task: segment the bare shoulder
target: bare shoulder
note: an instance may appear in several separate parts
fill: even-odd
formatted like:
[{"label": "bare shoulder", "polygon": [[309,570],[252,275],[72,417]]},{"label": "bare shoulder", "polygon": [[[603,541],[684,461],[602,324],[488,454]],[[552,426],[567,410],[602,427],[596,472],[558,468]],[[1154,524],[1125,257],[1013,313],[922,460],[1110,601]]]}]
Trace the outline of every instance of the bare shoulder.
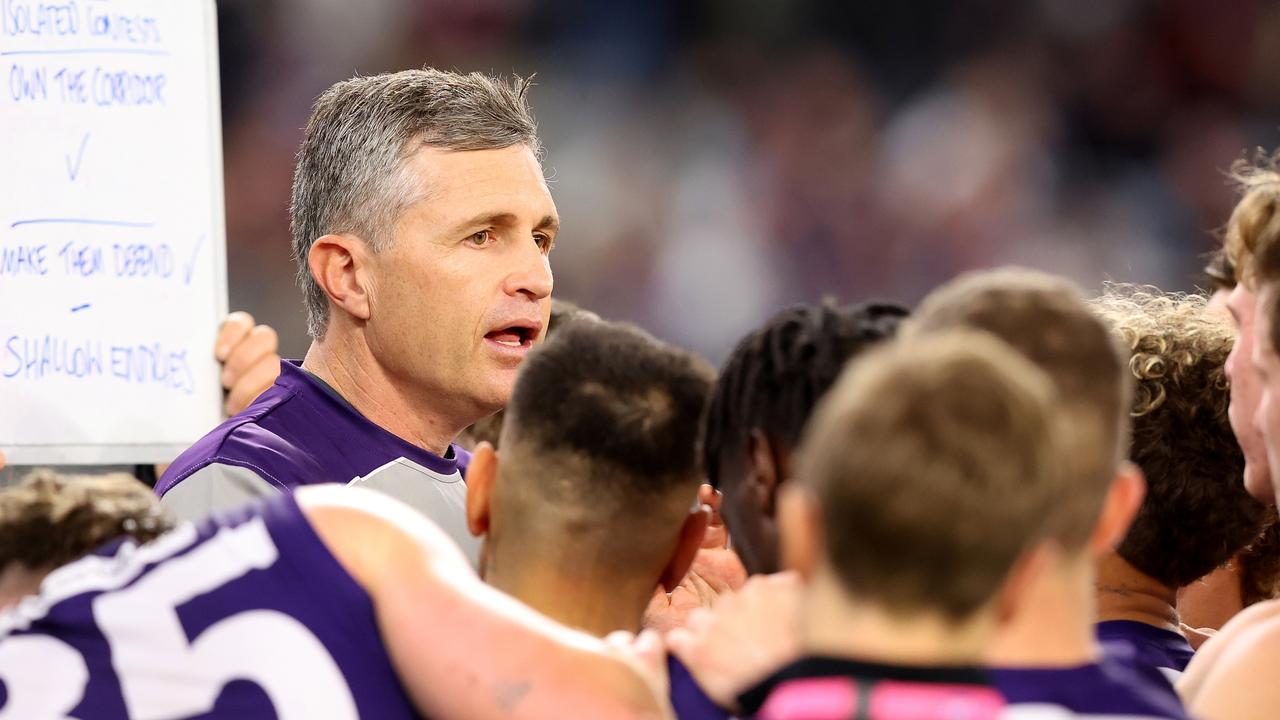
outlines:
[{"label": "bare shoulder", "polygon": [[1280,600],[1270,600],[1254,604],[1242,610],[1223,626],[1215,637],[1229,637],[1235,633],[1244,631],[1258,624],[1266,622],[1276,618],[1280,618]]},{"label": "bare shoulder", "polygon": [[575,709],[574,717],[609,718],[666,717],[665,699],[656,694],[629,656],[598,639],[559,625],[516,600],[482,583],[454,543],[427,518],[406,505],[375,490],[337,486],[309,486],[297,490],[297,502],[328,549],[371,596],[384,644],[401,680],[421,713],[426,717],[525,718],[562,717],[566,707]]},{"label": "bare shoulder", "polygon": [[298,504],[321,540],[344,568],[367,590],[374,591],[382,578],[396,575],[404,563],[427,563],[436,567],[453,565],[470,570],[467,560],[451,539],[425,517],[407,505],[378,491],[336,484],[322,484],[298,488],[295,494]]},{"label": "bare shoulder", "polygon": [[1186,703],[1194,703],[1206,680],[1214,671],[1227,649],[1233,647],[1241,636],[1249,634],[1254,628],[1274,618],[1280,617],[1280,601],[1266,601],[1250,606],[1236,615],[1215,634],[1201,645],[1178,682],[1178,691]]},{"label": "bare shoulder", "polygon": [[1220,650],[1219,657],[1204,679],[1190,707],[1196,716],[1212,720],[1219,718],[1237,720],[1274,717],[1274,709],[1280,705],[1280,612],[1255,613],[1248,623],[1242,623]]}]

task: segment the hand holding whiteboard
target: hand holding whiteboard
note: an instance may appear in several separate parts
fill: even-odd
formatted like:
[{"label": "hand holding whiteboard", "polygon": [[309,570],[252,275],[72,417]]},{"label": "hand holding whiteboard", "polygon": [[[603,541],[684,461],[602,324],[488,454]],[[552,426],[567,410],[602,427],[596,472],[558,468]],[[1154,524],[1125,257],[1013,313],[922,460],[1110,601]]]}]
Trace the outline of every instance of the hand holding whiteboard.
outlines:
[{"label": "hand holding whiteboard", "polygon": [[219,422],[221,391],[211,345],[227,307],[215,13],[213,0],[0,0],[0,234],[0,444],[12,464],[166,462]]}]

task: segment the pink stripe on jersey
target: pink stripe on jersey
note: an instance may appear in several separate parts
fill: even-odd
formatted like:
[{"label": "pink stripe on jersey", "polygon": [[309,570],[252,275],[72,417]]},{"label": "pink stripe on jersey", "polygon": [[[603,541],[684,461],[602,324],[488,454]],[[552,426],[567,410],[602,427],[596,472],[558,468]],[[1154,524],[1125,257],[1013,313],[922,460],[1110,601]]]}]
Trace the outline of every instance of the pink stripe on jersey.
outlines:
[{"label": "pink stripe on jersey", "polygon": [[853,716],[858,704],[858,689],[854,682],[846,678],[832,677],[792,680],[779,685],[770,695],[755,717],[759,720],[844,720]]},{"label": "pink stripe on jersey", "polygon": [[1005,705],[1003,697],[993,688],[958,685],[927,684],[891,681],[883,681],[875,685],[871,692],[869,717],[875,720],[993,720],[998,717]]}]

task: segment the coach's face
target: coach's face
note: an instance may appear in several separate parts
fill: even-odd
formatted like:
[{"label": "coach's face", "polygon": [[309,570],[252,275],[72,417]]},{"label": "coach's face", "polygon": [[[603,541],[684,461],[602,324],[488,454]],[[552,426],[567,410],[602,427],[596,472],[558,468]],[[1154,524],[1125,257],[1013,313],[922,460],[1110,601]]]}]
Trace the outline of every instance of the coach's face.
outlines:
[{"label": "coach's face", "polygon": [[[1254,424],[1264,438],[1266,451],[1272,468],[1280,468],[1280,359],[1273,344],[1271,328],[1276,319],[1272,310],[1277,288],[1273,287],[1259,294],[1252,335],[1253,341],[1252,358],[1260,386],[1260,396]],[[1275,490],[1267,500],[1275,502]],[[1273,482],[1273,487],[1280,487],[1280,483]]]},{"label": "coach's face", "polygon": [[502,149],[454,152],[425,147],[406,161],[409,177],[420,185],[421,199],[401,212],[391,247],[372,256],[370,311],[367,334],[372,352],[387,371],[414,387],[439,408],[480,418],[506,405],[519,366],[531,348],[543,338],[548,321],[553,280],[548,257],[560,223],[537,158],[527,146],[519,145]]},{"label": "coach's face", "polygon": [[1241,283],[1228,296],[1227,306],[1236,324],[1237,334],[1235,343],[1226,363],[1226,372],[1231,382],[1230,393],[1229,420],[1245,458],[1245,487],[1251,495],[1265,502],[1271,502],[1272,495],[1269,464],[1265,445],[1260,431],[1254,422],[1262,391],[1262,386],[1254,366],[1254,333],[1256,305],[1254,294]]}]

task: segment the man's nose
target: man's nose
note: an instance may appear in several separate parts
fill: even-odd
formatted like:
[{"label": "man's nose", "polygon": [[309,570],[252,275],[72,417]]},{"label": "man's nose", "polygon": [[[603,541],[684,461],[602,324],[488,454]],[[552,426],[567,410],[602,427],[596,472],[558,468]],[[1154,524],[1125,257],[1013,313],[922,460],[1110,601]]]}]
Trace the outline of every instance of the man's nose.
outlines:
[{"label": "man's nose", "polygon": [[505,291],[511,295],[524,294],[534,300],[541,300],[551,295],[553,287],[553,276],[548,255],[544,254],[536,243],[529,241],[519,255],[518,266],[507,276]]}]

